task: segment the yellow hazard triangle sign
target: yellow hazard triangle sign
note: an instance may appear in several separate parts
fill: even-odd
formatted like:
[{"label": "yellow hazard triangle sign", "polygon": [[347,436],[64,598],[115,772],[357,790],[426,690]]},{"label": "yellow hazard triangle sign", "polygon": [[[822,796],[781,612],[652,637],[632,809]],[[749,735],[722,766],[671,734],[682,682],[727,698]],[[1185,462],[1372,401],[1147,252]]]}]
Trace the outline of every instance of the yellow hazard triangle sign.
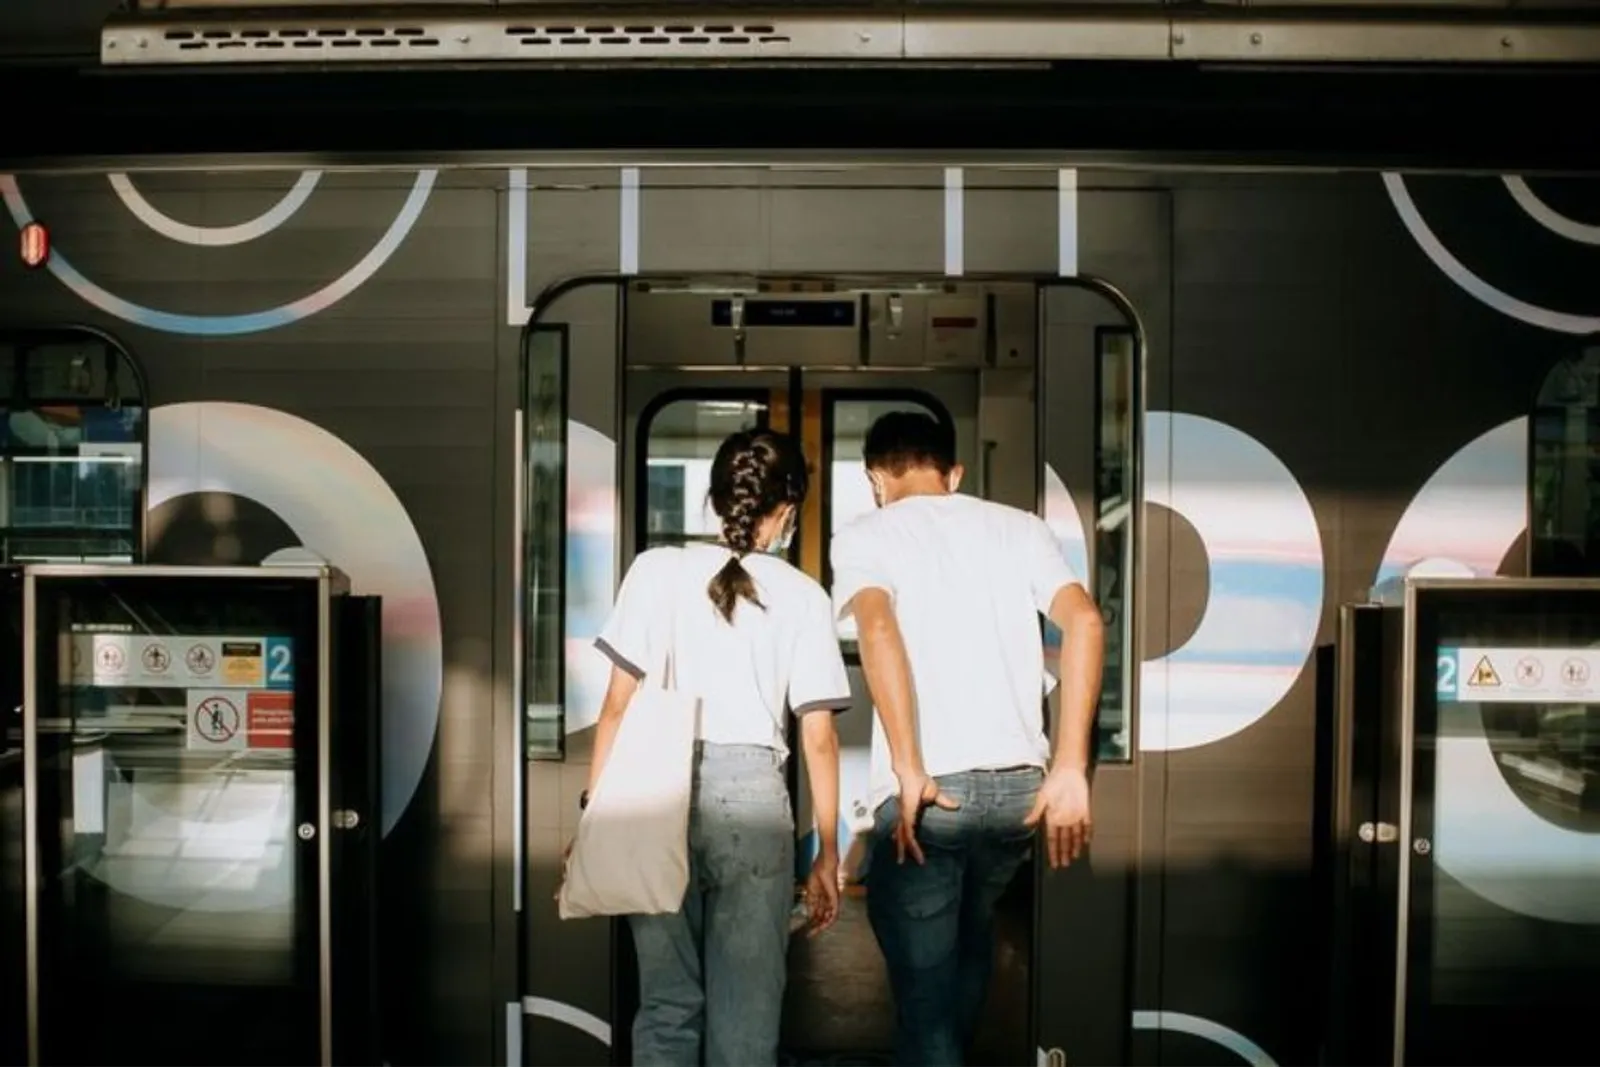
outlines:
[{"label": "yellow hazard triangle sign", "polygon": [[1473,669],[1467,680],[1467,686],[1472,687],[1497,687],[1501,685],[1501,680],[1487,656],[1482,656]]}]

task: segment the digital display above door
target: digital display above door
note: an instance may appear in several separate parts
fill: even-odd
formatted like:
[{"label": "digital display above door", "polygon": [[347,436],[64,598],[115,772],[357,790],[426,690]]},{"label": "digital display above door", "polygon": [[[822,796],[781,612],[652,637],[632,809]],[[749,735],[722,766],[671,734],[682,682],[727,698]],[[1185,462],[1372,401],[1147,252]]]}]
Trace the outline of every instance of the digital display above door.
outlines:
[{"label": "digital display above door", "polygon": [[[778,326],[847,328],[855,326],[857,321],[857,305],[852,299],[835,300],[751,300],[743,303],[741,323],[744,327],[774,327]],[[712,325],[720,327],[732,327],[734,323],[732,299],[718,299],[711,303]]]}]

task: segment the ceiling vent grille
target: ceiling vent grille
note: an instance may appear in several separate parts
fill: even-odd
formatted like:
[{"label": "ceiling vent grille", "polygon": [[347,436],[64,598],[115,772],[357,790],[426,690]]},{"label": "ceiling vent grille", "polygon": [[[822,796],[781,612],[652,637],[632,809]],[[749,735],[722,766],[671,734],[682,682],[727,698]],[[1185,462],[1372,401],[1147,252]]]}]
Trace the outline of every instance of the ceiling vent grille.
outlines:
[{"label": "ceiling vent grille", "polygon": [[508,60],[602,62],[637,60],[802,59],[901,59],[903,31],[897,18],[822,19],[810,16],[749,18],[685,18],[655,13],[598,19],[551,16],[529,18],[526,10],[518,17],[469,18],[464,16],[427,18],[388,13],[388,17],[296,13],[296,17],[275,18],[256,12],[249,18],[170,18],[109,25],[102,36],[102,62],[112,65],[202,64],[207,63],[379,62],[402,60],[504,61]]}]

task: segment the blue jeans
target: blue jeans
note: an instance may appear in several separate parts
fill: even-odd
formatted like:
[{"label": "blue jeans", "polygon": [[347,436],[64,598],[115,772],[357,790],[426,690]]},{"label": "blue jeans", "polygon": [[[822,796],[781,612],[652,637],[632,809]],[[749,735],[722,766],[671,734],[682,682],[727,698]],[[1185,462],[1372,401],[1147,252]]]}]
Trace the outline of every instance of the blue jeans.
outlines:
[{"label": "blue jeans", "polygon": [[633,1064],[643,1067],[763,1067],[776,1064],[786,977],[790,913],[794,903],[794,824],[780,755],[766,747],[703,744],[698,747],[689,828],[690,879],[683,906],[674,914],[629,916],[640,970],[640,1006],[633,1025]]},{"label": "blue jeans", "polygon": [[1023,826],[1044,776],[1040,769],[1025,768],[996,771],[971,771],[936,778],[941,789],[962,805],[956,811],[929,806],[922,813],[917,836],[927,862],[897,864],[892,833],[900,809],[897,797],[884,802],[877,811],[867,887],[868,916],[886,962],[896,1006],[895,1064],[952,1067],[962,1064],[983,1009],[994,960],[993,912],[999,899],[1031,851],[1034,832]]}]

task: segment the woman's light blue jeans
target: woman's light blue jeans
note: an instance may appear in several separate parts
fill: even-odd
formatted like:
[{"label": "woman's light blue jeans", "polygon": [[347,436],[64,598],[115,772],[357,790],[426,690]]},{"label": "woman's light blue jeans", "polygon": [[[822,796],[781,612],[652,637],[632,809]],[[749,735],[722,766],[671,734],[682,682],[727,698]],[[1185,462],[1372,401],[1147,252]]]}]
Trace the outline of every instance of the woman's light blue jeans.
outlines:
[{"label": "woman's light blue jeans", "polygon": [[682,908],[674,914],[630,916],[640,970],[640,1006],[633,1025],[633,1062],[640,1067],[769,1067],[776,1063],[785,984],[790,915],[794,900],[794,824],[780,755],[766,746],[698,745],[689,828],[690,880]]}]

